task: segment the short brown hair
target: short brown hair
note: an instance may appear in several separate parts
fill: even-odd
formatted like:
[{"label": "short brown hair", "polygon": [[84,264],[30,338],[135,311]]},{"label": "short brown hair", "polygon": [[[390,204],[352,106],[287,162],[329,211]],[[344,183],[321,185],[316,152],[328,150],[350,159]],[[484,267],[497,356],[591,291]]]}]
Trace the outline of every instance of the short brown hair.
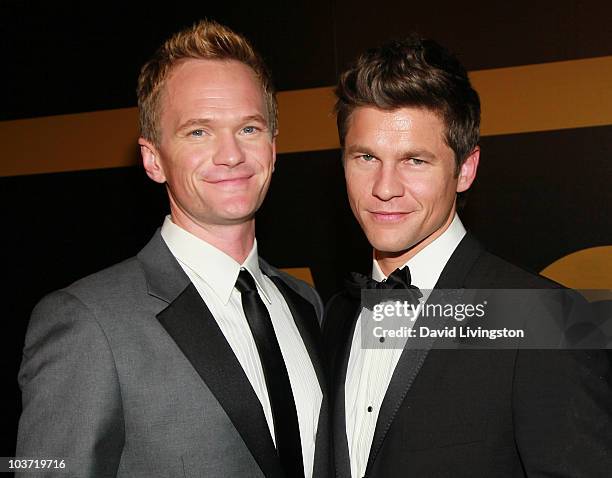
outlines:
[{"label": "short brown hair", "polygon": [[351,114],[356,107],[370,106],[386,110],[392,110],[404,107],[419,107],[428,109],[440,115],[446,126],[445,141],[454,152],[457,169],[479,143],[480,103],[478,93],[472,88],[465,69],[454,56],[436,42],[413,35],[405,40],[391,42],[365,52],[341,75],[335,91],[337,98],[335,106],[340,143],[343,148]]},{"label": "short brown hair", "polygon": [[232,60],[238,61],[250,67],[255,73],[261,84],[266,105],[268,126],[273,136],[277,131],[277,106],[275,92],[269,72],[260,56],[245,37],[214,21],[202,20],[190,27],[175,34],[165,42],[142,68],[138,80],[137,91],[141,136],[159,146],[160,137],[159,122],[161,98],[164,85],[173,67],[183,60],[192,59],[201,59],[227,61]]}]

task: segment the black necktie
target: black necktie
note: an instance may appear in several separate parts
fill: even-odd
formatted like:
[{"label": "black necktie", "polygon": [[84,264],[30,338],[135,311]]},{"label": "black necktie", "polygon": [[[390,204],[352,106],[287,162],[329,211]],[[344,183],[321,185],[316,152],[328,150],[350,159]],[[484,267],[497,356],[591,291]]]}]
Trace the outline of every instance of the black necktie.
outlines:
[{"label": "black necktie", "polygon": [[240,291],[243,309],[251,330],[260,358],[265,378],[272,411],[274,429],[277,449],[281,463],[287,477],[304,477],[304,471],[299,426],[294,398],[288,374],[268,311],[260,297],[253,278],[249,272],[242,269],[239,274],[235,287]]},{"label": "black necktie", "polygon": [[418,299],[422,297],[422,294],[418,288],[411,284],[411,276],[408,265],[392,272],[387,279],[380,282],[362,274],[354,272],[351,273],[351,278],[346,281],[346,287],[351,296],[361,299],[361,291],[365,289],[382,291],[380,294],[370,294],[363,299],[367,299],[362,306],[371,309],[377,303],[386,300],[404,300],[413,303],[418,303]]}]

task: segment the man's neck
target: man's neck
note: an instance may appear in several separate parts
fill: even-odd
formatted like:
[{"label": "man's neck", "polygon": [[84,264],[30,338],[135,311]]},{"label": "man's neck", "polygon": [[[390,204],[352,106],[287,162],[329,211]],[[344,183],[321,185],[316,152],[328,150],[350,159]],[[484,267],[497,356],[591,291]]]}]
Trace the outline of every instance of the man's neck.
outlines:
[{"label": "man's neck", "polygon": [[251,251],[253,247],[255,236],[255,223],[254,219],[242,223],[230,225],[217,225],[203,224],[196,221],[182,213],[171,210],[171,217],[172,222],[200,239],[220,250],[231,257],[240,264],[244,262]]}]

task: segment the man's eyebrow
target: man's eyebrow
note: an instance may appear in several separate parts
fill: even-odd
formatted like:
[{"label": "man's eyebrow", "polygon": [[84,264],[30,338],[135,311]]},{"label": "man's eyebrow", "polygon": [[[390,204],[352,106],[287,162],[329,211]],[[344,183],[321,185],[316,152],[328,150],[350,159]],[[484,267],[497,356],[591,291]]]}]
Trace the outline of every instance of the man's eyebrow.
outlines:
[{"label": "man's eyebrow", "polygon": [[263,123],[267,125],[267,121],[265,117],[263,115],[259,114],[254,114],[252,115],[248,115],[244,117],[243,116],[242,122],[247,122],[254,121]]},{"label": "man's eyebrow", "polygon": [[[410,149],[399,152],[396,156],[402,158],[413,158],[411,157],[430,159],[435,159],[435,154],[426,149]],[[358,144],[353,144],[345,149],[345,154],[353,154],[358,153],[365,154],[377,157],[377,154],[370,148],[366,146]]]},{"label": "man's eyebrow", "polygon": [[193,118],[186,121],[179,126],[178,130],[182,130],[198,126],[204,126],[211,123],[212,122],[212,118]]},{"label": "man's eyebrow", "polygon": [[406,158],[411,158],[415,157],[416,158],[435,159],[436,155],[430,151],[426,149],[413,149],[407,150],[402,152],[401,157]]},{"label": "man's eyebrow", "polygon": [[[203,117],[201,118],[194,118],[187,120],[179,126],[178,130],[184,130],[189,128],[208,125],[214,122],[214,119],[211,117]],[[250,115],[246,115],[240,119],[240,123],[257,122],[262,123],[267,126],[267,122],[264,116],[260,114],[254,114]]]},{"label": "man's eyebrow", "polygon": [[358,153],[367,154],[372,156],[376,156],[374,152],[369,147],[362,145],[356,144],[352,144],[345,149],[345,154],[353,154]]}]

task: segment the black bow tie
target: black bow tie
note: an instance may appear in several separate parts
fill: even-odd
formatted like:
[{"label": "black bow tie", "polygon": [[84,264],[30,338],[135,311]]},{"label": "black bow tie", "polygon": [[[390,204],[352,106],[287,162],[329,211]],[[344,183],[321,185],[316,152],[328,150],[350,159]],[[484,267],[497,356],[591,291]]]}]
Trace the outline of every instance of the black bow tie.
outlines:
[{"label": "black bow tie", "polygon": [[377,290],[382,292],[375,294],[367,294],[367,298],[363,306],[370,309],[377,303],[384,301],[391,300],[409,301],[411,303],[417,303],[422,294],[418,288],[411,284],[411,277],[408,265],[401,269],[397,269],[390,274],[387,279],[380,282],[362,274],[353,272],[350,275],[351,278],[346,281],[346,286],[349,293],[354,298],[361,299],[361,290]]}]

